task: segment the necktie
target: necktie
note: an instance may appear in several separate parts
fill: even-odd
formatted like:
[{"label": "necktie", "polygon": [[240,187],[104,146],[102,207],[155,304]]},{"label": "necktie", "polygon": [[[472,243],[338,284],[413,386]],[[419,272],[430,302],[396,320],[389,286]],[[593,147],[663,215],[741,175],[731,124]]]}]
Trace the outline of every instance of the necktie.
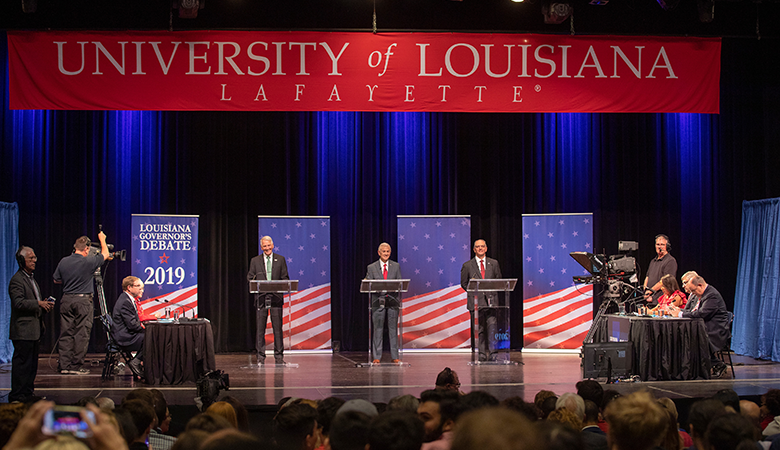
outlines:
[{"label": "necktie", "polygon": [[383,265],[383,278],[386,279],[387,279],[388,274],[387,269],[387,265],[385,262]]},{"label": "necktie", "polygon": [[[144,311],[140,302],[138,299],[134,299],[134,305],[137,311],[138,317],[139,315],[139,321],[144,315]],[[141,325],[144,329],[145,327],[142,322]]]},{"label": "necktie", "polygon": [[271,262],[271,258],[270,256],[266,256],[266,276],[267,280],[271,280],[271,267],[272,269]]},{"label": "necktie", "polygon": [[481,275],[482,279],[485,279],[485,271],[484,260],[480,260],[480,265]]}]

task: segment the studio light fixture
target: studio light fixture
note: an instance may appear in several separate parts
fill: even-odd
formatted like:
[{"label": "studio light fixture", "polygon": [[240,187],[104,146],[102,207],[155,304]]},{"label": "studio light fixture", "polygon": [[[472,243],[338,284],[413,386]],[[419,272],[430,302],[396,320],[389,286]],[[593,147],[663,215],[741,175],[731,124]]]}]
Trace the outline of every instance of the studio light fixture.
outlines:
[{"label": "studio light fixture", "polygon": [[557,2],[550,0],[544,0],[542,3],[542,13],[544,17],[544,24],[559,24],[563,22],[568,18],[569,18],[573,11],[573,6],[569,3],[561,2]]},{"label": "studio light fixture", "polygon": [[174,0],[172,3],[172,7],[177,8],[179,12],[178,15],[179,18],[192,19],[197,18],[198,10],[205,8],[205,0]]},{"label": "studio light fixture", "polygon": [[37,8],[37,0],[23,0],[21,1],[22,5],[22,11],[25,13],[32,13],[36,12]]}]

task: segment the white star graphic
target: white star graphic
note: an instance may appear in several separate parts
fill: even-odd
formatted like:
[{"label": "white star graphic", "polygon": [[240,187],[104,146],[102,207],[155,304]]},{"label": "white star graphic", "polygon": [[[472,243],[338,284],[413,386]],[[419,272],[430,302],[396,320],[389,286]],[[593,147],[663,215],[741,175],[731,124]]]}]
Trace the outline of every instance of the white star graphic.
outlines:
[{"label": "white star graphic", "polygon": [[556,259],[556,258],[554,255],[550,257],[551,262],[552,261],[555,261]]},{"label": "white star graphic", "polygon": [[430,237],[430,235],[426,233],[424,236],[425,239],[429,239]]},{"label": "white star graphic", "polygon": [[300,228],[301,226],[302,228],[302,223],[300,222],[296,222],[296,227]]},{"label": "white star graphic", "polygon": [[539,268],[538,271],[540,273],[544,273],[544,268]]},{"label": "white star graphic", "polygon": [[401,259],[401,262],[406,263],[407,261],[407,257],[406,259],[405,257]]},{"label": "white star graphic", "polygon": [[561,248],[566,249],[567,247],[568,246],[564,243],[562,243],[561,246]]},{"label": "white star graphic", "polygon": [[560,220],[559,223],[560,225],[564,225],[564,220]]},{"label": "white star graphic", "polygon": [[285,237],[286,240],[290,240],[291,239],[291,235],[290,234],[286,234]]},{"label": "white star graphic", "polygon": [[430,257],[428,257],[426,258],[427,262],[432,262],[432,258]]},{"label": "white star graphic", "polygon": [[322,247],[323,251],[328,251],[328,247],[329,246],[325,245]]},{"label": "white star graphic", "polygon": [[297,247],[299,248],[299,251],[303,251],[304,250],[304,246],[300,245],[302,246]]},{"label": "white star graphic", "polygon": [[443,274],[443,269],[439,269],[438,272],[440,275]]},{"label": "white star graphic", "polygon": [[567,270],[568,269],[564,268],[562,270],[561,268],[561,273],[564,274],[566,274]]},{"label": "white star graphic", "polygon": [[420,274],[420,269],[415,269],[415,274]]},{"label": "white star graphic", "polygon": [[578,231],[575,231],[571,234],[575,237],[579,236],[578,235]]},{"label": "white star graphic", "polygon": [[450,237],[453,238],[457,237],[456,236],[456,234],[454,233],[450,233]]},{"label": "white star graphic", "polygon": [[321,226],[323,227],[327,226],[327,222],[325,221],[321,221]]},{"label": "white star graphic", "polygon": [[271,226],[273,228],[277,228],[277,224],[276,223],[272,223]]},{"label": "white star graphic", "polygon": [[315,263],[316,262],[316,258],[313,257],[310,259],[311,263]]},{"label": "white star graphic", "polygon": [[555,286],[555,282],[553,281],[552,281],[548,284],[552,287]]},{"label": "white star graphic", "polygon": [[525,233],[527,234],[524,234],[524,239],[529,239],[529,234]]},{"label": "white star graphic", "polygon": [[439,250],[443,250],[444,247],[442,247],[444,246],[440,244],[438,247]]},{"label": "white star graphic", "polygon": [[550,238],[554,237],[553,233],[551,232],[548,233],[548,238]]},{"label": "white star graphic", "polygon": [[456,258],[454,257],[449,258],[451,259],[451,262],[455,262],[456,260]]},{"label": "white star graphic", "polygon": [[544,247],[540,244],[537,245],[537,250],[540,250]]},{"label": "white star graphic", "polygon": [[405,236],[403,235],[399,235],[399,240],[404,240],[405,238]]},{"label": "white star graphic", "polygon": [[533,285],[533,281],[529,280],[528,279],[527,284],[528,286],[532,286]]},{"label": "white star graphic", "polygon": [[589,222],[589,219],[586,218],[582,221],[586,224],[590,223]]},{"label": "white star graphic", "polygon": [[531,257],[527,257],[526,260],[527,262],[531,262],[532,260],[532,258]]},{"label": "white star graphic", "polygon": [[534,224],[534,225],[538,227],[539,225],[540,227],[540,223],[539,221],[535,221]]},{"label": "white star graphic", "polygon": [[303,276],[304,274],[304,270],[299,270],[299,276]]},{"label": "white star graphic", "polygon": [[416,251],[418,251],[419,247],[415,245],[414,247],[413,245],[413,250]]},{"label": "white star graphic", "polygon": [[441,222],[438,221],[435,223],[437,227],[441,227],[442,226]]},{"label": "white star graphic", "polygon": [[293,262],[293,258],[292,257],[288,257],[286,258],[288,263],[292,263]]},{"label": "white star graphic", "polygon": [[431,287],[431,282],[429,281],[430,282],[426,282],[426,287]]},{"label": "white star graphic", "polygon": [[310,234],[310,238],[313,239],[315,239],[316,235],[315,237],[315,234],[311,233],[313,234]]},{"label": "white star graphic", "polygon": [[590,243],[586,243],[585,246],[586,249],[590,249],[591,247]]},{"label": "white star graphic", "polygon": [[416,227],[416,223],[415,222],[411,222],[410,225],[413,229],[414,228]]}]

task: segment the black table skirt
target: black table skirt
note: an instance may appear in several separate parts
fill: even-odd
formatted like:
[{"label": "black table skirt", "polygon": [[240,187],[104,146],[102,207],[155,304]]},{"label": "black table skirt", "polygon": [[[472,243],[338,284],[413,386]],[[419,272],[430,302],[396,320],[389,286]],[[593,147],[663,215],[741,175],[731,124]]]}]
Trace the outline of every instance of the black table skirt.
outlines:
[{"label": "black table skirt", "polygon": [[[701,319],[670,319],[629,317],[630,321],[629,340],[634,346],[633,372],[645,381],[710,379],[710,363],[709,340],[704,323]],[[595,331],[594,342],[608,342],[607,317],[602,316]]]},{"label": "black table skirt", "polygon": [[216,368],[212,329],[209,322],[202,321],[189,323],[167,323],[149,322],[145,323],[144,361],[145,377],[149,384],[160,385],[177,385],[189,381],[194,382],[205,373]]}]

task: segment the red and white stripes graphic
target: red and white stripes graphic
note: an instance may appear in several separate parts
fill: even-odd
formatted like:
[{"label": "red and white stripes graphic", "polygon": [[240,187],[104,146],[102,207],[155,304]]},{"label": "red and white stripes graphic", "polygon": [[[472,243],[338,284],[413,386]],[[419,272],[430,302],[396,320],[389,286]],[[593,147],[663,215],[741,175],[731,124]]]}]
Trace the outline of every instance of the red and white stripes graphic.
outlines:
[{"label": "red and white stripes graphic", "polygon": [[161,296],[149,298],[141,301],[141,304],[145,313],[158,317],[163,317],[166,308],[170,308],[172,313],[177,310],[181,316],[183,313],[187,317],[197,317],[198,313],[198,285],[193,285]]},{"label": "red and white stripes graphic", "polygon": [[470,329],[469,325],[470,317],[466,305],[466,292],[458,285],[404,299],[403,304],[403,348],[414,349],[429,348],[433,349],[466,348],[470,346]]},{"label": "red and white stripes graphic", "polygon": [[[324,284],[297,292],[292,294],[292,299],[286,295],[285,302],[285,307],[283,311],[283,327],[285,342],[290,335],[288,324],[292,320],[292,350],[304,350],[327,349],[331,348],[331,284]],[[273,348],[273,335],[271,321],[267,320],[265,337],[267,348]]]},{"label": "red and white stripes graphic", "polygon": [[530,299],[526,299],[523,304],[524,338],[524,347],[535,349],[576,349],[580,347],[591,325],[593,314],[593,306],[592,285],[576,285],[565,289]]}]

